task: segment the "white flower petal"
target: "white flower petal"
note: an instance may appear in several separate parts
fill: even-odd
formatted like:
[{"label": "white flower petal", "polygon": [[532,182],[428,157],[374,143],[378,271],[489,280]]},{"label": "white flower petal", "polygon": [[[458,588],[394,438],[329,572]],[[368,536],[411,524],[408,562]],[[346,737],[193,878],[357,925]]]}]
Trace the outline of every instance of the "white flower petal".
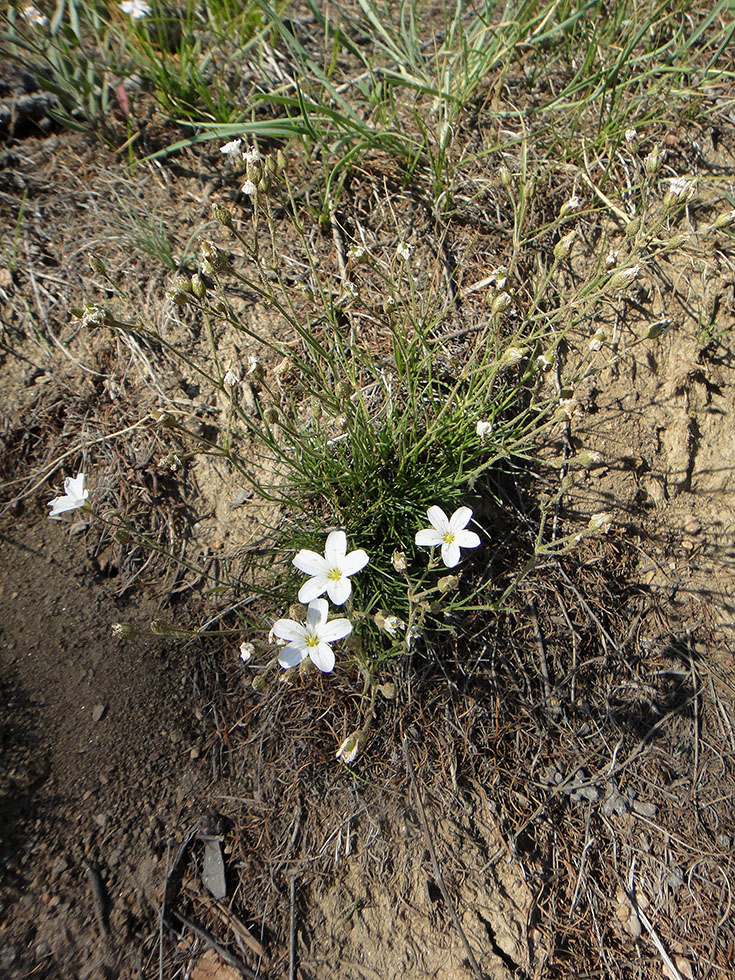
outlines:
[{"label": "white flower petal", "polygon": [[430,529],[423,529],[416,533],[415,542],[418,546],[436,546],[442,544],[443,536],[438,530],[432,528]]},{"label": "white flower petal", "polygon": [[471,519],[474,511],[467,507],[460,507],[453,514],[449,522],[449,530],[455,534],[465,528]]},{"label": "white flower petal", "polygon": [[434,505],[428,508],[427,514],[430,522],[435,529],[443,535],[446,533],[449,528],[449,521],[445,513],[440,507]]},{"label": "white flower petal", "polygon": [[441,556],[445,565],[450,568],[454,567],[460,562],[460,550],[459,545],[455,542],[450,543],[443,543],[441,550]]},{"label": "white flower petal", "polygon": [[290,643],[280,651],[278,657],[278,663],[282,668],[287,669],[297,666],[307,657],[307,651],[305,647],[298,643]]},{"label": "white flower petal", "polygon": [[327,582],[326,590],[332,603],[337,606],[344,604],[350,596],[352,589],[351,583],[347,577],[344,576],[337,580],[332,579]]},{"label": "white flower petal", "polygon": [[328,571],[328,565],[324,557],[308,549],[302,549],[296,555],[293,560],[293,565],[299,570],[311,576],[319,575]]},{"label": "white flower petal", "polygon": [[308,604],[322,595],[327,590],[331,583],[327,576],[326,572],[322,572],[306,581],[301,587],[298,593],[298,601],[304,604]]},{"label": "white flower petal", "polygon": [[319,635],[321,640],[328,642],[333,642],[347,636],[352,630],[352,624],[347,618],[339,618],[327,622],[321,629]]},{"label": "white flower petal", "polygon": [[478,547],[481,543],[479,536],[474,532],[466,530],[461,530],[456,532],[455,537],[456,544],[461,548],[473,548]]},{"label": "white flower petal", "polygon": [[341,568],[343,575],[348,576],[354,575],[367,565],[369,561],[369,557],[363,549],[359,549],[352,552],[345,556],[341,564]]},{"label": "white flower petal", "polygon": [[340,568],[345,557],[346,551],[346,536],[344,531],[333,531],[328,535],[325,546],[325,552],[324,559],[330,568]]},{"label": "white flower petal", "polygon": [[303,625],[291,619],[281,619],[275,623],[270,631],[272,635],[284,640],[304,643],[305,630]]},{"label": "white flower petal", "polygon": [[326,643],[320,642],[317,648],[311,648],[309,654],[312,661],[319,670],[323,672],[332,672],[335,662],[335,656],[330,646]]},{"label": "white flower petal", "polygon": [[329,607],[326,599],[317,598],[309,602],[306,618],[306,629],[313,631],[321,636],[321,628],[327,619]]}]

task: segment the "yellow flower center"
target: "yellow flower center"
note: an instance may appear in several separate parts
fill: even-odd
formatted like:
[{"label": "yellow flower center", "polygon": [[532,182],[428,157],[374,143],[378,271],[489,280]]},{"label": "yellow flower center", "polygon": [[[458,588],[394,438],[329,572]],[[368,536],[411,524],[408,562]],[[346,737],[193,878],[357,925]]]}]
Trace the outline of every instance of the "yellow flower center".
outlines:
[{"label": "yellow flower center", "polygon": [[443,542],[449,545],[453,544],[455,540],[455,534],[451,531],[447,531],[443,536]]},{"label": "yellow flower center", "polygon": [[305,636],[305,642],[307,646],[311,648],[315,648],[319,646],[319,638],[315,634],[309,633]]},{"label": "yellow flower center", "polygon": [[340,568],[334,568],[330,569],[327,575],[327,578],[332,581],[339,581],[342,577],[342,573]]}]

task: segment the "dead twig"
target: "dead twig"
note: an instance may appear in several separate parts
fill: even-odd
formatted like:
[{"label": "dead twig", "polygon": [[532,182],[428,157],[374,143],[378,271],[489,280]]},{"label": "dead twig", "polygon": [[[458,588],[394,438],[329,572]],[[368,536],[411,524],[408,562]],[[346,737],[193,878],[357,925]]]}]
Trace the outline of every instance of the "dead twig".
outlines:
[{"label": "dead twig", "polygon": [[[211,948],[229,965],[240,972],[247,980],[260,980],[255,972],[245,965],[240,959],[218,943],[216,939],[205,929],[196,923],[187,916],[175,910],[171,910],[169,915],[174,917],[184,926],[189,929],[203,941],[207,946]],[[169,920],[169,927],[172,927]]]},{"label": "dead twig", "polygon": [[295,980],[296,974],[296,929],[295,906],[295,884],[296,876],[294,872],[290,877],[290,917],[289,940],[289,980]]}]

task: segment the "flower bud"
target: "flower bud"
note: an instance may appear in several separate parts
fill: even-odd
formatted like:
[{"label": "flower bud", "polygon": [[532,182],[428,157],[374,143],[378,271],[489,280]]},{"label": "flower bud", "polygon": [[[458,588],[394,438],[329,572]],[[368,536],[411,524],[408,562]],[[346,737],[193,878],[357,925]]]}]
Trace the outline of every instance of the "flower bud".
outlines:
[{"label": "flower bud", "polygon": [[646,334],[646,339],[656,339],[663,334],[673,326],[673,322],[670,318],[666,317],[650,325]]},{"label": "flower bud", "polygon": [[352,394],[354,390],[353,387],[349,381],[342,379],[335,384],[335,395],[341,400],[347,400]]},{"label": "flower bud", "polygon": [[233,226],[233,220],[230,212],[226,207],[219,203],[215,203],[212,209],[215,220],[221,225],[231,229]]},{"label": "flower bud", "polygon": [[156,635],[174,635],[176,631],[173,625],[162,619],[153,619],[150,624],[150,631]]},{"label": "flower bud", "polygon": [[735,221],[735,210],[730,210],[720,215],[714,222],[712,227],[715,229],[729,228]]},{"label": "flower bud", "polygon": [[88,258],[89,264],[93,272],[105,276],[107,276],[106,268],[103,261],[95,255],[89,255]]},{"label": "flower bud", "polygon": [[230,266],[229,258],[226,253],[219,248],[216,244],[210,241],[204,241],[201,246],[201,252],[203,261],[209,264],[211,271],[215,272],[227,270]]},{"label": "flower bud", "polygon": [[512,299],[509,293],[505,291],[500,291],[495,297],[493,301],[491,311],[493,316],[496,316],[508,311],[512,306]]},{"label": "flower bud", "polygon": [[528,353],[528,348],[524,347],[512,346],[505,350],[500,360],[500,367],[505,370],[515,366],[522,362]]},{"label": "flower bud", "polygon": [[270,405],[263,410],[263,419],[270,425],[276,424],[279,420],[279,411],[274,405]]},{"label": "flower bud", "polygon": [[636,237],[641,227],[641,219],[637,216],[628,221],[625,227],[625,235],[627,238],[632,239]]},{"label": "flower bud", "polygon": [[392,558],[392,563],[395,570],[399,572],[406,572],[407,564],[405,552],[401,551],[394,551]]},{"label": "flower bud", "polygon": [[287,159],[285,154],[283,150],[279,149],[276,154],[276,159],[277,169],[278,173],[282,173],[286,169],[287,163]]},{"label": "flower bud", "polygon": [[573,229],[560,239],[556,244],[554,248],[554,256],[556,261],[560,262],[567,258],[571,250],[572,245],[577,235],[577,229]]},{"label": "flower bud", "polygon": [[251,685],[253,690],[259,693],[263,691],[267,684],[267,677],[265,673],[260,673],[255,676],[252,681]]},{"label": "flower bud", "polygon": [[613,273],[607,284],[607,288],[620,291],[627,287],[637,279],[641,270],[640,263],[636,265],[621,269]]},{"label": "flower bud", "polygon": [[508,167],[504,163],[499,167],[498,174],[499,178],[504,187],[509,191],[513,188],[513,176]]},{"label": "flower bud", "polygon": [[603,464],[604,458],[600,452],[592,450],[582,450],[575,458],[577,463],[585,469],[593,469]]},{"label": "flower bud", "polygon": [[442,594],[448,593],[456,589],[459,583],[459,576],[455,575],[448,575],[439,579],[437,583],[437,587]]},{"label": "flower bud", "polygon": [[119,529],[114,532],[113,536],[113,540],[117,543],[121,545],[125,545],[129,543],[132,539],[130,534],[127,530],[123,529]]},{"label": "flower bud", "polygon": [[654,177],[658,172],[663,162],[661,152],[658,148],[654,148],[646,157],[644,163],[646,175],[650,178]]},{"label": "flower bud", "polygon": [[129,623],[118,622],[111,624],[111,632],[114,639],[126,639],[134,636],[137,632],[137,628]]},{"label": "flower bud", "polygon": [[191,290],[198,299],[202,300],[206,297],[207,289],[205,282],[198,273],[194,273],[191,278]]}]

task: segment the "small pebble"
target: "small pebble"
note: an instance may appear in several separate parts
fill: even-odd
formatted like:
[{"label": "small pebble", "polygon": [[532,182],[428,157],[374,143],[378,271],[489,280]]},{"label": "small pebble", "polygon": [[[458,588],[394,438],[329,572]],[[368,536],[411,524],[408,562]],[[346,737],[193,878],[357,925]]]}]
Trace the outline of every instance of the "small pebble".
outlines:
[{"label": "small pebble", "polygon": [[689,535],[697,535],[701,530],[701,524],[694,516],[690,516],[685,521],[683,525],[683,531]]}]

